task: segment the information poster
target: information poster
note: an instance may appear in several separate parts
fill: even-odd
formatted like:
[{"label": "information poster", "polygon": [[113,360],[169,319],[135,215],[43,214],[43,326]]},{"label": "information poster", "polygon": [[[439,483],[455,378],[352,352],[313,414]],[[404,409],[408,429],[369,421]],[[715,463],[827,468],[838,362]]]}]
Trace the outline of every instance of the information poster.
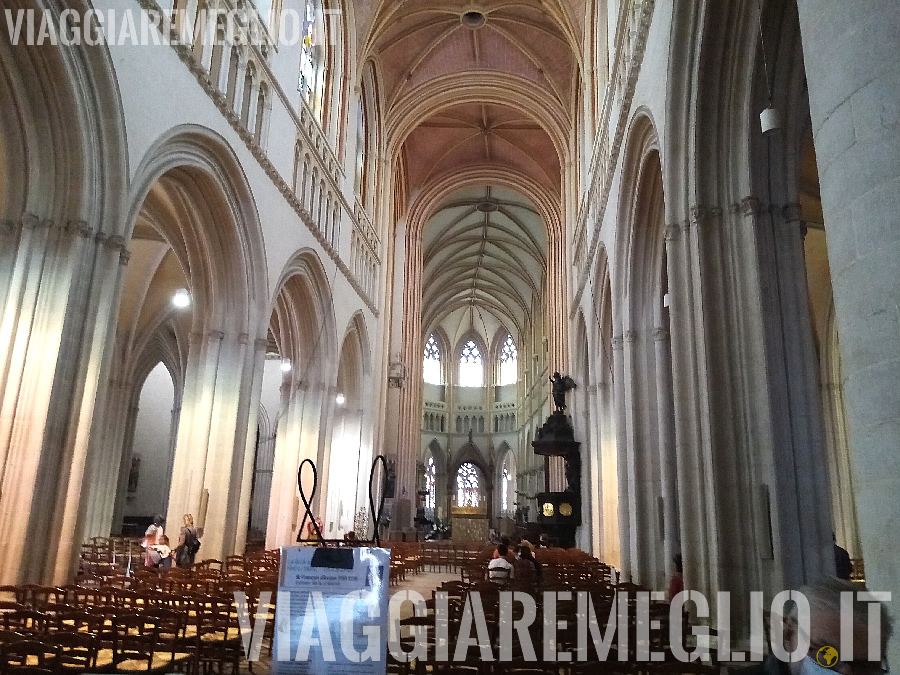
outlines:
[{"label": "information poster", "polygon": [[272,671],[274,675],[383,675],[386,671],[386,655],[388,632],[388,593],[390,554],[386,548],[341,548],[289,547],[281,550],[281,564],[276,609],[276,625]]}]

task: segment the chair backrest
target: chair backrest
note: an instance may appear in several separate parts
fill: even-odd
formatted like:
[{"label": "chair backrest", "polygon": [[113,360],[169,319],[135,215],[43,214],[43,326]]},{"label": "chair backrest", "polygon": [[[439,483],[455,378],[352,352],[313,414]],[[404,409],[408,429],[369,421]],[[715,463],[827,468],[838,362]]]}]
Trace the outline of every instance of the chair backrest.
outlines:
[{"label": "chair backrest", "polygon": [[47,632],[50,617],[46,614],[34,610],[24,609],[0,614],[0,626],[8,630],[29,634],[42,634]]},{"label": "chair backrest", "polygon": [[113,618],[112,622],[113,644],[113,667],[125,661],[141,662],[146,661],[147,665],[146,670],[150,671],[153,660],[153,655],[157,647],[159,628],[152,618],[141,614],[122,614]]},{"label": "chair backrest", "polygon": [[0,645],[0,669],[6,670],[11,666],[27,666],[29,660],[36,661],[39,667],[43,667],[49,663],[55,665],[59,652],[58,648],[41,641],[33,640],[22,640]]},{"label": "chair backrest", "polygon": [[84,633],[64,631],[58,631],[48,636],[48,642],[59,648],[58,662],[61,668],[85,671],[96,667],[99,648],[99,640],[95,636]]},{"label": "chair backrest", "polygon": [[20,642],[28,639],[28,635],[11,630],[2,629],[4,630],[0,630],[0,644],[4,644],[12,642]]}]

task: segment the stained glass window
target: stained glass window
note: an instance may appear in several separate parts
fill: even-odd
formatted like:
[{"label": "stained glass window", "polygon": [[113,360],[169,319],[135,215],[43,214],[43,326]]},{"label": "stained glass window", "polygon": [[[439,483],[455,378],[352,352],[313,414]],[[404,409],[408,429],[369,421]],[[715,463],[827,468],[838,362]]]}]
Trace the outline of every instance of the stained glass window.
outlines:
[{"label": "stained glass window", "polygon": [[302,26],[300,74],[298,89],[309,107],[318,113],[317,97],[320,86],[320,80],[321,47],[316,44],[316,22],[317,18],[316,5],[315,1],[309,0],[306,4],[306,14]]},{"label": "stained glass window", "polygon": [[501,477],[501,502],[503,511],[507,511],[511,510],[510,493],[511,476],[508,464],[505,463],[502,470]]},{"label": "stained glass window", "polygon": [[425,345],[424,351],[423,370],[423,378],[424,382],[434,384],[442,384],[441,359],[440,350],[433,333],[429,338]]},{"label": "stained glass window", "polygon": [[459,385],[465,387],[480,387],[484,386],[483,367],[483,357],[478,347],[474,341],[470,340],[464,346],[460,356],[459,379]]},{"label": "stained glass window", "polygon": [[480,481],[479,471],[475,465],[471,463],[464,463],[459,468],[457,475],[457,506],[462,507],[479,507],[481,497],[479,485]]},{"label": "stained glass window", "polygon": [[499,384],[502,385],[512,384],[517,382],[518,371],[517,360],[517,349],[514,341],[511,335],[508,335],[506,340],[503,345],[500,355],[500,379]]},{"label": "stained glass window", "polygon": [[431,511],[435,510],[436,494],[435,482],[436,470],[433,456],[429,456],[426,464],[425,475],[425,487],[426,493],[425,506],[426,510]]}]

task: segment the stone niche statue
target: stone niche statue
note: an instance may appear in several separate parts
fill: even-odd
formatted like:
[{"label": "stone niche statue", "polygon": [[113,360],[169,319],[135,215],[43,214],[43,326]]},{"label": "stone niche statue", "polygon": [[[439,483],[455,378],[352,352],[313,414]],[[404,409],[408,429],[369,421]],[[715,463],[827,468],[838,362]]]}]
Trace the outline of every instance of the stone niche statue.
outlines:
[{"label": "stone niche statue", "polygon": [[568,376],[562,376],[557,370],[550,379],[552,386],[552,394],[554,402],[554,407],[556,412],[563,412],[566,408],[566,400],[565,402],[566,393],[570,390],[576,388],[576,384],[572,378]]}]

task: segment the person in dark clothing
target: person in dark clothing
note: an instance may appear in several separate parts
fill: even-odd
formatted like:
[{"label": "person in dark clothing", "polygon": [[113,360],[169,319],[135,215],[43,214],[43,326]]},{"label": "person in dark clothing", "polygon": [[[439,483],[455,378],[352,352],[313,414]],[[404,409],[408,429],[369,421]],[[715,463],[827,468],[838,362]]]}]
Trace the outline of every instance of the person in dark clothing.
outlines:
[{"label": "person in dark clothing", "polygon": [[847,550],[837,544],[836,540],[836,536],[833,532],[834,551],[836,575],[839,579],[850,580],[852,572],[852,565],[850,556]]},{"label": "person in dark clothing", "polygon": [[523,544],[519,548],[519,558],[515,564],[516,572],[516,578],[525,581],[537,584],[541,583],[542,575],[542,571],[540,563],[534,558],[531,547]]}]

